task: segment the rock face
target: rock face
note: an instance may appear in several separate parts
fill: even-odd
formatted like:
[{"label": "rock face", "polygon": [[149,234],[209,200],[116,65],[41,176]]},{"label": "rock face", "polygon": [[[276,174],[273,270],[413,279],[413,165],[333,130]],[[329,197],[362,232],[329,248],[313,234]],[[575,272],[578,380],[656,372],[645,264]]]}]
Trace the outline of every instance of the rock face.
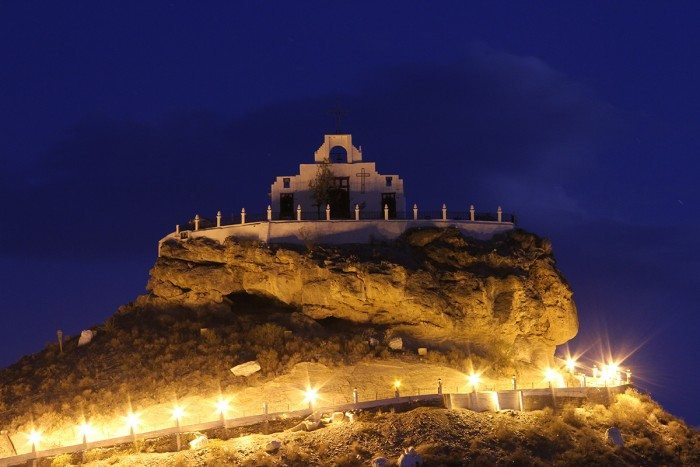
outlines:
[{"label": "rock face", "polygon": [[386,327],[389,337],[403,337],[404,347],[435,347],[443,343],[471,345],[493,350],[515,361],[543,364],[553,353],[554,347],[576,336],[578,322],[570,288],[555,266],[550,242],[517,229],[484,242],[464,237],[455,228],[411,230],[395,241],[376,244],[302,248],[238,242],[229,237],[223,244],[207,239],[165,242],[148,283],[149,295],[140,297],[134,305],[157,309],[163,307],[232,307],[231,295],[242,293],[266,297],[295,308],[314,320],[332,317],[354,322]]}]

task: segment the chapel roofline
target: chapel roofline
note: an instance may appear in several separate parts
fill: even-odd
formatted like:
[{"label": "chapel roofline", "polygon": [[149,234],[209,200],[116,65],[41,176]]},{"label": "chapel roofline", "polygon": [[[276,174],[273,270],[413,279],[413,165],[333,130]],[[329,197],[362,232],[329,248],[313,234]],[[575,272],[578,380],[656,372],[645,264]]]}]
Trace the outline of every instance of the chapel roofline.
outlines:
[{"label": "chapel roofline", "polygon": [[326,161],[339,162],[331,160],[331,151],[335,148],[340,147],[345,150],[345,160],[341,162],[351,163],[358,162],[362,162],[362,149],[355,147],[352,143],[352,135],[347,133],[340,134],[325,134],[323,143],[315,153],[314,158],[315,162],[318,163]]}]

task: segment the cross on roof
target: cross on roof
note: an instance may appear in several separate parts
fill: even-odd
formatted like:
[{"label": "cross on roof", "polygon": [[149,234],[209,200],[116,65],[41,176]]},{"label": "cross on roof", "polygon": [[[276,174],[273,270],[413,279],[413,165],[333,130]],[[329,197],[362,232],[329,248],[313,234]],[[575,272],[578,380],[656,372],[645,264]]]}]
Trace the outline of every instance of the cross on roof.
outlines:
[{"label": "cross on roof", "polygon": [[335,133],[340,135],[341,131],[341,121],[343,117],[347,115],[347,112],[344,111],[342,107],[338,106],[329,113],[334,116],[335,120]]}]

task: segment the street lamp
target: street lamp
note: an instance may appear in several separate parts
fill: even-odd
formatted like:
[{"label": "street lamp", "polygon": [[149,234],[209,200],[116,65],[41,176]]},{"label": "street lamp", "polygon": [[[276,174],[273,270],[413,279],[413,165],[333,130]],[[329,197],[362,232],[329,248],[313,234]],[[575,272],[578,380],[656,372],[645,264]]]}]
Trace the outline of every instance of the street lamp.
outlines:
[{"label": "street lamp", "polygon": [[181,451],[181,437],[180,433],[181,429],[181,420],[185,413],[184,409],[181,406],[177,405],[172,408],[172,415],[176,422],[177,433],[176,434],[177,451]]},{"label": "street lamp", "polygon": [[136,428],[140,423],[140,418],[139,414],[130,411],[126,417],[127,424],[130,430],[130,434],[132,437],[134,443],[136,443],[136,434],[135,432]]},{"label": "street lamp", "polygon": [[82,441],[83,445],[87,446],[87,440],[88,436],[92,434],[93,430],[89,422],[85,421],[79,425],[79,432],[82,438]]},{"label": "street lamp", "polygon": [[473,392],[477,392],[477,386],[480,382],[480,375],[479,375],[475,373],[471,373],[467,378],[469,383],[472,387]]},{"label": "street lamp", "polygon": [[551,390],[552,386],[552,381],[557,380],[560,378],[560,374],[554,369],[550,368],[545,369],[545,380],[549,383],[549,387]]},{"label": "street lamp", "polygon": [[314,388],[308,387],[304,393],[305,397],[304,401],[305,400],[309,405],[309,409],[313,411],[313,406],[318,397],[318,390]]},{"label": "street lamp", "polygon": [[225,429],[225,415],[229,408],[229,401],[221,397],[217,400],[216,404],[216,408],[220,416],[220,420]]},{"label": "street lamp", "polygon": [[32,453],[36,455],[38,444],[40,443],[42,436],[41,432],[34,429],[32,429],[29,434],[28,437],[29,441],[32,446]]}]

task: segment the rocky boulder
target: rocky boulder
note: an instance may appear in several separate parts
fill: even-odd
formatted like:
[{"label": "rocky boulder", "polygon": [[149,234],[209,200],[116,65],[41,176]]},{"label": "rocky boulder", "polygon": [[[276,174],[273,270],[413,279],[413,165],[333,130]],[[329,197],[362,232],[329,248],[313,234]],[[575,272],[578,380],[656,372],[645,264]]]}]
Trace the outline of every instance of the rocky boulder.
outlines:
[{"label": "rocky boulder", "polygon": [[261,370],[260,364],[256,361],[250,361],[234,366],[229,370],[236,376],[249,376]]},{"label": "rocky boulder", "polygon": [[437,347],[443,342],[476,346],[524,363],[543,363],[553,354],[555,347],[574,337],[579,326],[570,288],[556,267],[550,243],[532,234],[515,230],[484,241],[465,237],[457,230],[448,227],[411,230],[395,241],[372,244],[329,246],[318,245],[306,250],[296,246],[271,245],[226,239],[223,244],[210,239],[170,240],[164,243],[148,284],[149,295],[138,298],[134,306],[157,309],[163,307],[213,307],[232,308],[234,293],[265,297],[287,305],[313,320],[332,317],[354,322],[387,327],[387,335],[403,337],[403,345]]}]

